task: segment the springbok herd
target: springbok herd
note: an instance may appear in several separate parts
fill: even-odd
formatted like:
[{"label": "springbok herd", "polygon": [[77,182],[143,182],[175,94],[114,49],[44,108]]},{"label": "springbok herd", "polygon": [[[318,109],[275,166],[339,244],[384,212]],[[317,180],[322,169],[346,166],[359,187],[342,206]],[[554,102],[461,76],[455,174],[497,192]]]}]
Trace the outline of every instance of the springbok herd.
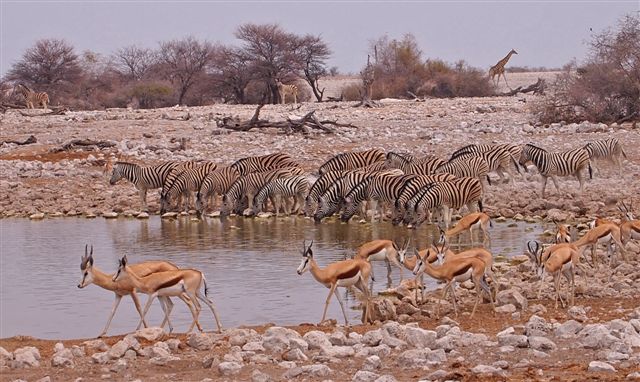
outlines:
[{"label": "springbok herd", "polygon": [[[216,205],[218,195],[222,196],[220,216],[234,213],[252,216],[270,206],[276,214],[303,213],[317,221],[339,212],[341,220],[348,221],[356,212],[365,219],[370,211],[372,221],[389,217],[394,224],[404,223],[414,227],[438,214],[441,227],[439,240],[425,249],[409,251],[410,241],[399,245],[391,240],[375,240],[361,245],[353,258],[332,263],[322,269],[315,261],[311,243],[302,247],[302,261],[296,272],[302,274],[309,270],[315,279],[329,289],[322,317],[323,322],[332,294],[338,299],[347,325],[348,321],[337,287],[357,287],[364,297],[363,322],[370,322],[370,298],[369,279],[373,280],[371,261],[385,261],[389,277],[392,265],[399,267],[401,281],[403,268],[407,268],[415,274],[416,300],[424,301],[423,273],[445,283],[441,300],[450,292],[456,314],[455,282],[473,280],[477,295],[472,315],[485,292],[492,302],[499,281],[494,273],[489,234],[490,217],[482,211],[482,194],[491,183],[487,173],[495,171],[502,181],[513,181],[515,174],[532,161],[542,178],[541,196],[545,193],[546,181],[550,176],[558,192],[557,176],[576,176],[583,190],[583,170],[587,169],[592,176],[592,159],[608,159],[614,162],[620,172],[625,152],[616,138],[589,143],[578,149],[554,153],[531,144],[468,145],[454,152],[447,161],[430,155],[422,157],[376,149],[338,154],[321,165],[316,175],[307,174],[291,156],[281,153],[241,159],[224,168],[212,162],[167,162],[153,166],[142,166],[125,162],[107,163],[107,171],[111,173],[111,185],[126,177],[139,191],[143,209],[146,209],[146,193],[148,189],[161,188],[160,201],[162,215],[181,199],[187,211],[195,192],[195,209],[200,216]],[[173,306],[170,297],[179,297],[188,306],[193,318],[189,331],[195,326],[202,330],[199,322],[200,300],[210,307],[220,332],[222,326],[208,292],[205,276],[197,269],[179,269],[172,263],[159,261],[130,264],[124,255],[114,275],[105,274],[94,266],[93,249],[86,248],[81,264],[82,279],[78,287],[82,288],[92,283],[115,292],[116,299],[110,316],[101,336],[106,333],[122,296],[131,295],[141,318],[139,325],[146,326],[145,315],[156,296],[165,314],[162,324],[174,330],[169,318]],[[626,246],[630,240],[640,240],[640,220],[634,220],[631,205],[621,204],[621,224],[597,218],[584,236],[572,242],[569,227],[559,223],[555,245],[544,245],[536,240],[527,243],[528,255],[541,278],[540,291],[544,287],[544,273],[553,275],[556,307],[558,298],[564,308],[565,301],[560,294],[560,275],[568,279],[570,290],[566,299],[573,303],[575,269],[586,267],[580,261],[586,248],[591,247],[591,265],[597,264],[596,246],[605,242],[610,263],[614,263],[614,253],[618,253],[624,261],[628,261]],[[456,254],[449,247],[450,239],[468,230],[472,248]],[[465,206],[469,211],[451,228],[451,213]],[[482,232],[481,245],[474,247],[473,230],[476,226]],[[149,294],[144,310],[140,307],[136,292]]]}]

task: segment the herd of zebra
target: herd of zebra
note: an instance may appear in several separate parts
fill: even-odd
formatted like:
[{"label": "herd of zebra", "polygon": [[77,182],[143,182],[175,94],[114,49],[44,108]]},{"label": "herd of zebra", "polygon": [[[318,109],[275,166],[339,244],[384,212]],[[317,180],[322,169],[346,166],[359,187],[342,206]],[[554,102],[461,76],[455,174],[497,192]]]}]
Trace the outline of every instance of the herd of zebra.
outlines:
[{"label": "herd of zebra", "polygon": [[470,211],[482,210],[483,191],[492,183],[487,173],[495,171],[503,182],[514,181],[514,170],[520,174],[521,166],[526,172],[529,161],[534,164],[542,178],[541,196],[544,197],[547,178],[551,178],[558,192],[557,176],[577,176],[581,193],[584,185],[582,172],[587,167],[592,177],[592,159],[610,159],[621,172],[622,159],[626,155],[619,141],[614,138],[591,142],[579,148],[561,152],[550,152],[533,144],[471,144],[456,150],[447,160],[431,155],[419,157],[409,154],[372,149],[364,151],[342,153],[334,156],[321,165],[317,174],[306,174],[301,164],[287,154],[281,153],[243,158],[226,167],[208,161],[167,162],[152,166],[142,166],[126,162],[107,163],[107,172],[111,172],[110,185],[125,177],[139,190],[143,210],[147,210],[146,195],[148,189],[160,188],[160,214],[166,213],[174,202],[183,203],[185,212],[189,210],[193,193],[195,196],[195,208],[199,216],[216,207],[218,195],[223,196],[219,214],[224,217],[232,213],[252,216],[263,210],[269,200],[275,213],[296,214],[303,213],[319,222],[326,217],[339,212],[342,221],[347,221],[358,212],[363,218],[370,209],[372,222],[378,215],[381,220],[390,212],[393,224],[404,223],[415,227],[431,217],[432,212],[438,212],[444,227],[450,227],[452,211],[466,206]]}]

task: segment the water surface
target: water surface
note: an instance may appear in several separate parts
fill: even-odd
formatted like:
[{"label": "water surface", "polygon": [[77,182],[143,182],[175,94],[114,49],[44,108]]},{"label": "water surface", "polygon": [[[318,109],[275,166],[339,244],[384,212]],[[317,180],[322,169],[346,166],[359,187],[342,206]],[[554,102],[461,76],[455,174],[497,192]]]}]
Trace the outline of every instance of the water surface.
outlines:
[{"label": "water surface", "polygon": [[[319,321],[328,290],[315,281],[309,273],[297,275],[303,240],[314,240],[314,255],[320,266],[352,256],[356,247],[367,241],[380,238],[393,239],[400,243],[407,237],[412,237],[412,245],[423,249],[437,234],[435,227],[426,225],[416,230],[410,230],[387,223],[365,224],[328,221],[318,224],[303,218],[252,219],[232,218],[226,220],[210,219],[200,222],[184,218],[165,220],[155,216],[147,220],[62,218],[33,221],[25,219],[0,219],[0,339],[16,335],[28,335],[40,338],[80,338],[93,337],[100,333],[111,310],[115,294],[93,285],[80,289],[76,288],[82,276],[79,267],[85,244],[93,244],[95,266],[108,274],[115,271],[119,257],[126,253],[131,263],[149,260],[168,260],[182,267],[196,268],[204,272],[213,299],[224,327],[270,323],[281,325]],[[493,254],[508,255],[522,254],[525,241],[542,232],[538,225],[495,223],[491,233]],[[109,334],[128,333],[136,327],[138,317],[130,297],[124,297],[110,327]],[[176,299],[172,319],[177,332],[184,332],[191,322],[190,313],[184,304]],[[382,261],[374,264],[376,279],[373,290],[377,291],[387,288],[386,267]],[[360,312],[352,309],[356,303],[352,295],[342,291],[352,324],[358,322]],[[200,320],[206,330],[215,330],[215,321],[204,304]],[[149,324],[159,324],[163,315],[158,305],[154,303],[148,317]],[[343,321],[338,303],[333,299],[327,316]],[[392,273],[392,285],[399,283],[399,272],[395,268]],[[429,288],[437,285],[429,278]],[[411,272],[404,270],[404,276],[409,277]],[[462,242],[468,244],[468,237],[464,236]],[[147,296],[141,295],[142,303]]]}]

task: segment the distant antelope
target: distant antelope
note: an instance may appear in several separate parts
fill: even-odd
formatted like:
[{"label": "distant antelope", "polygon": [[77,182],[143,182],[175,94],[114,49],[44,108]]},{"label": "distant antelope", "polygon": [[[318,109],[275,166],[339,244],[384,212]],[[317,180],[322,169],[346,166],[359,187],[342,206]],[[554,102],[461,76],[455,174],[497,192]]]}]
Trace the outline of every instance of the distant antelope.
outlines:
[{"label": "distant antelope", "polygon": [[454,227],[445,231],[441,231],[441,239],[445,239],[447,242],[451,238],[458,235],[466,230],[469,232],[472,247],[474,245],[473,238],[473,228],[478,226],[483,236],[483,244],[485,245],[490,242],[490,237],[488,233],[488,227],[492,225],[490,217],[486,213],[480,212],[473,212],[466,215],[459,220]]},{"label": "distant antelope", "polygon": [[279,79],[276,79],[276,84],[277,86],[281,104],[286,104],[286,95],[292,95],[294,100],[294,104],[298,105],[297,104],[298,87],[294,84],[286,84],[282,83]]}]

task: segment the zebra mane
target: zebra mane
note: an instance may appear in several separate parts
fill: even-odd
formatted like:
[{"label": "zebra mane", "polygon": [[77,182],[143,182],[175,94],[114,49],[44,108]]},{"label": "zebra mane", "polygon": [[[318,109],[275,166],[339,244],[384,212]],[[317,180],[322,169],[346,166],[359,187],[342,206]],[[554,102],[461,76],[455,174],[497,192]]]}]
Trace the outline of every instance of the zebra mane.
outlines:
[{"label": "zebra mane", "polygon": [[394,157],[399,159],[406,163],[410,162],[410,160],[408,156],[411,156],[411,154],[407,153],[400,153],[391,151],[386,154],[386,158],[389,159],[393,159]]},{"label": "zebra mane", "polygon": [[528,143],[525,145],[533,148],[544,152],[549,152],[546,149],[542,148],[531,143]]},{"label": "zebra mane", "polygon": [[449,160],[450,161],[451,161],[462,155],[470,153],[473,153],[472,148],[474,148],[478,145],[474,144],[469,144],[453,152]]},{"label": "zebra mane", "polygon": [[366,187],[367,184],[371,182],[372,178],[373,177],[365,177],[361,180],[353,187],[349,191],[345,196],[346,197],[344,198],[352,196],[355,192],[362,187]]}]

